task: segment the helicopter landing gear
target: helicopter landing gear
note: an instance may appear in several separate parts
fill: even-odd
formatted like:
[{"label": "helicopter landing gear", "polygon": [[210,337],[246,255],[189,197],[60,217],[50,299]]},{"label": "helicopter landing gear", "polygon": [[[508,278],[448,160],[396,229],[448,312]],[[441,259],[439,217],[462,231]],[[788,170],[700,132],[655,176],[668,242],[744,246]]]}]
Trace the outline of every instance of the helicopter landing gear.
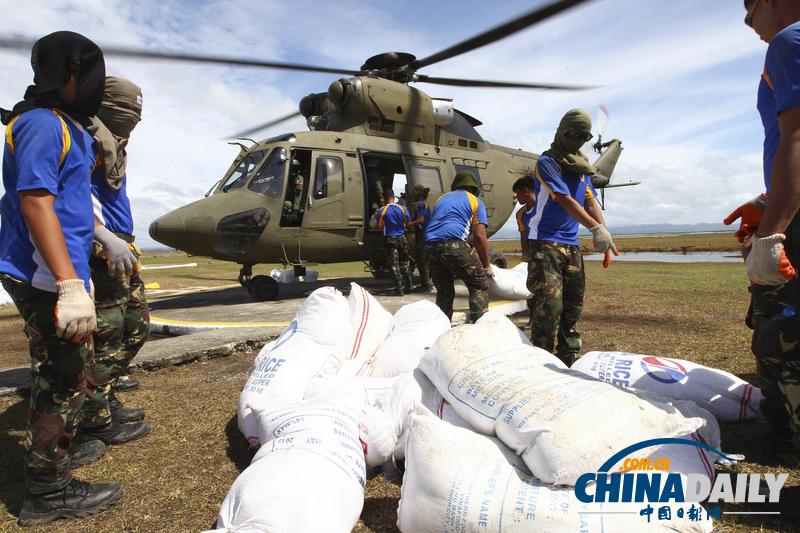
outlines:
[{"label": "helicopter landing gear", "polygon": [[277,298],[279,291],[279,285],[278,281],[269,276],[261,275],[252,277],[252,264],[243,264],[239,274],[238,280],[241,285],[248,290],[248,292],[255,301],[270,301]]},{"label": "helicopter landing gear", "polygon": [[279,290],[279,285],[278,281],[269,276],[259,275],[252,278],[248,291],[255,301],[269,301],[273,300],[278,296]]},{"label": "helicopter landing gear", "polygon": [[507,261],[504,255],[501,250],[497,249],[489,249],[488,251],[489,259],[490,263],[498,268],[507,269]]}]

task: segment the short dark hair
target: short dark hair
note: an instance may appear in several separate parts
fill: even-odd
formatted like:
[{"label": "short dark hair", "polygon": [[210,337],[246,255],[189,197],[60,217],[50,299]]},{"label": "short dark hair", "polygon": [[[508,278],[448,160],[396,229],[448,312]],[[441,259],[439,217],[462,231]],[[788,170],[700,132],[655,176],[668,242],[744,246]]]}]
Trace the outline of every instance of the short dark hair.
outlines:
[{"label": "short dark hair", "polygon": [[531,174],[527,174],[522,177],[516,180],[512,186],[512,191],[516,191],[522,188],[535,189],[535,179]]}]

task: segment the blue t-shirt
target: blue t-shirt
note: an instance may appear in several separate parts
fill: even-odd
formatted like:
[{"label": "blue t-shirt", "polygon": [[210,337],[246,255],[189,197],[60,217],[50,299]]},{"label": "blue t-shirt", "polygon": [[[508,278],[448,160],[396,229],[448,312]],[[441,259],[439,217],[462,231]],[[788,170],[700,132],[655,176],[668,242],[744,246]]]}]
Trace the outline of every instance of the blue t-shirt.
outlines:
[{"label": "blue t-shirt", "polygon": [[53,109],[37,108],[19,115],[6,128],[3,164],[3,181],[6,192],[0,200],[0,271],[27,282],[42,290],[57,292],[54,277],[33,245],[21,211],[19,192],[43,188],[55,196],[54,209],[62,228],[67,250],[74,268],[89,290],[90,269],[88,263],[92,245],[94,225],[89,176],[94,162],[93,139],[90,134],[66,116],[62,119]]},{"label": "blue t-shirt", "polygon": [[535,212],[535,205],[529,211],[526,205],[524,205],[517,211],[516,216],[517,222],[520,233],[527,238],[529,232],[528,227],[529,223]]},{"label": "blue t-shirt", "polygon": [[562,170],[553,158],[547,155],[541,155],[538,160],[536,166],[536,202],[533,209],[533,213],[528,224],[528,239],[535,240],[553,241],[570,245],[579,245],[577,234],[579,224],[555,199],[555,193],[571,196],[583,207],[586,200],[595,198],[595,192],[590,179],[586,176],[570,170]]},{"label": "blue t-shirt", "polygon": [[452,239],[467,241],[472,231],[472,226],[479,223],[488,226],[488,220],[485,205],[479,198],[464,190],[457,190],[441,196],[433,207],[429,224],[424,234],[424,242],[433,242]]},{"label": "blue t-shirt", "polygon": [[394,236],[403,235],[405,231],[405,227],[409,221],[408,213],[404,207],[396,203],[392,203],[385,206],[378,211],[378,229],[383,228],[384,235],[389,236]]},{"label": "blue t-shirt", "polygon": [[424,217],[423,222],[419,225],[414,228],[424,231],[427,227],[430,221],[430,210],[426,201],[422,200],[415,204],[414,209],[414,216],[411,218],[415,220],[421,216]]},{"label": "blue t-shirt", "polygon": [[126,193],[127,175],[122,177],[122,187],[118,190],[114,190],[109,187],[104,179],[102,165],[98,165],[91,175],[91,189],[93,198],[95,202],[95,216],[101,224],[105,226],[110,232],[133,235],[133,220],[129,198]]},{"label": "blue t-shirt", "polygon": [[781,138],[778,123],[778,114],[783,111],[800,106],[800,21],[782,30],[771,40],[766,54],[765,67],[758,93],[758,107],[765,133],[764,152],[764,177],[767,195],[769,194],[771,179],[771,169]]}]

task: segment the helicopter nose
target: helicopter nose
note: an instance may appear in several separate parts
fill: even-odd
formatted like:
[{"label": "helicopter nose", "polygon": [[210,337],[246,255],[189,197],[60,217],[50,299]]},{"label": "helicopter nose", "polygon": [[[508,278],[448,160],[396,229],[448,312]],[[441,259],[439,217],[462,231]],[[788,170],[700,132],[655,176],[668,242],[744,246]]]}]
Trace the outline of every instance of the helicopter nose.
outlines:
[{"label": "helicopter nose", "polygon": [[181,248],[183,244],[185,234],[185,230],[183,218],[174,211],[160,217],[151,223],[149,230],[151,238],[167,246],[175,248]]}]

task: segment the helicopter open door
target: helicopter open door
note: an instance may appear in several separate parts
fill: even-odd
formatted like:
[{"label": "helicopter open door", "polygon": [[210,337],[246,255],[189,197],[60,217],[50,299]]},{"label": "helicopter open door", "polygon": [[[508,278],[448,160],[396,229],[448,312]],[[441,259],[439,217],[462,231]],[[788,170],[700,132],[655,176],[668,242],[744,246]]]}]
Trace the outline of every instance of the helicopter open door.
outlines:
[{"label": "helicopter open door", "polygon": [[304,204],[305,210],[302,227],[310,229],[340,228],[348,225],[348,217],[349,191],[347,196],[345,192],[346,173],[343,154],[337,153],[314,152],[313,163],[313,170]]}]

